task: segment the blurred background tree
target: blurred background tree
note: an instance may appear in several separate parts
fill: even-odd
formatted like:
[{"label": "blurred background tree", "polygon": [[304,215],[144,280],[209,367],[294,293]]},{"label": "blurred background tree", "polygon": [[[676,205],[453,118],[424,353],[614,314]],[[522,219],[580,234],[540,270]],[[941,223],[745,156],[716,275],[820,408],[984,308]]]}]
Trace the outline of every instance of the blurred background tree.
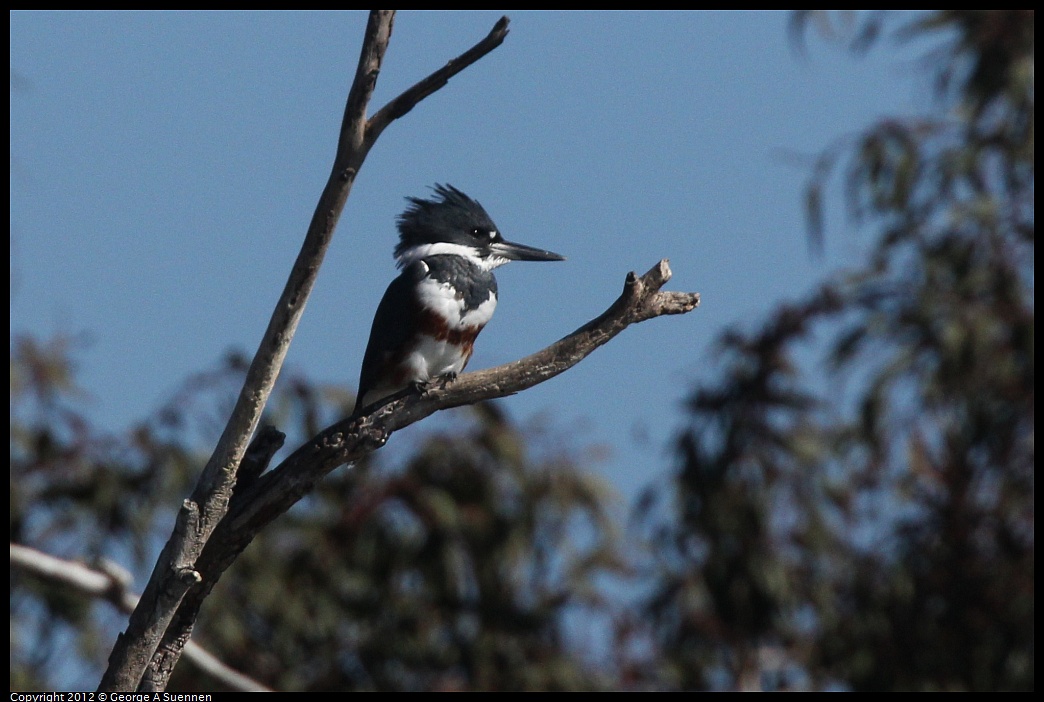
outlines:
[{"label": "blurred background tree", "polygon": [[[269,687],[298,690],[364,689],[593,689],[613,684],[572,648],[564,628],[566,613],[599,616],[606,608],[595,579],[622,570],[603,486],[577,470],[566,453],[549,449],[546,458],[534,458],[540,439],[525,435],[494,405],[479,405],[461,413],[465,430],[429,436],[403,467],[362,464],[335,473],[247,550],[209,599],[194,638],[228,664]],[[169,404],[124,439],[99,435],[76,409],[70,343],[60,341],[43,348],[24,338],[13,346],[12,371],[12,542],[86,562],[120,554],[122,563],[141,571],[160,544],[179,499],[188,492],[242,380],[245,359],[231,355],[218,369],[191,378]],[[43,579],[12,571],[12,689],[52,689],[53,674],[71,661],[99,672],[123,616]],[[347,390],[317,386],[300,377],[287,377],[270,405],[269,418],[299,443],[350,412],[355,400]],[[216,690],[222,685],[187,663],[177,669],[170,690]]]},{"label": "blurred background tree", "polygon": [[[686,688],[777,687],[992,690],[1033,688],[1034,540],[1034,365],[1033,361],[1034,35],[1032,11],[938,11],[890,32],[888,15],[872,15],[853,30],[854,48],[865,50],[884,37],[931,48],[922,61],[933,76],[940,116],[934,121],[887,120],[827,152],[818,163],[807,193],[814,242],[822,238],[820,207],[832,174],[840,172],[853,220],[876,236],[865,265],[772,312],[758,329],[728,332],[720,341],[724,363],[721,379],[697,387],[689,404],[689,426],[678,441],[679,467],[673,485],[646,497],[642,519],[657,557],[657,588],[646,604],[663,657],[655,673],[672,686]],[[795,17],[796,32],[812,24],[829,27],[833,17],[807,12]],[[653,506],[667,505],[667,519]]]},{"label": "blurred background tree", "polygon": [[[724,335],[720,376],[694,389],[678,444],[674,481],[648,492],[635,517],[648,550],[637,555],[624,548],[611,523],[606,492],[568,456],[514,425],[496,404],[464,410],[465,428],[430,435],[402,465],[361,465],[337,472],[248,549],[206,603],[194,638],[243,673],[278,689],[887,689],[1033,689],[1033,188],[1033,11],[937,11],[895,28],[892,14],[863,15],[851,29],[854,50],[866,51],[888,39],[928,48],[922,63],[934,78],[938,119],[888,120],[826,151],[814,167],[807,199],[814,243],[823,241],[822,204],[840,179],[853,220],[873,236],[865,264],[767,315],[763,324]],[[166,406],[124,436],[107,435],[92,424],[75,383],[79,339],[39,340],[11,337],[11,541],[75,560],[113,559],[140,573],[167,534],[178,502],[189,491],[241,384],[245,360],[235,355],[186,382]],[[86,685],[97,678],[123,616],[35,576],[11,570],[11,689],[50,689],[73,665]],[[296,444],[351,409],[351,392],[286,373],[267,415]],[[643,559],[641,606],[606,595],[605,580]],[[172,678],[171,690],[221,689],[185,661]],[[586,653],[570,638],[570,628],[604,627],[606,652]],[[794,28],[833,27],[837,15],[796,14]]]}]

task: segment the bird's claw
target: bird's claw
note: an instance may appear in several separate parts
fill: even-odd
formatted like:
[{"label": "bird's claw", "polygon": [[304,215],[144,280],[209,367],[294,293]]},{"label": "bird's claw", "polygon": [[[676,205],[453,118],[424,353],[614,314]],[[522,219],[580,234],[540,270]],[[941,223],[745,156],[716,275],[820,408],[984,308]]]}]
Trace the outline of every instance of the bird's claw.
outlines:
[{"label": "bird's claw", "polygon": [[417,388],[422,396],[428,396],[433,390],[444,389],[450,383],[455,381],[459,374],[455,372],[451,372],[440,376],[416,383]]}]

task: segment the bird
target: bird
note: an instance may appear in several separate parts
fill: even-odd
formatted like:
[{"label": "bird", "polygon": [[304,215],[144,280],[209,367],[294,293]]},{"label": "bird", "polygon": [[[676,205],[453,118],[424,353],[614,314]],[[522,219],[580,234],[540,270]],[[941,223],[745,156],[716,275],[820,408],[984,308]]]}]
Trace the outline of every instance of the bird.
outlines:
[{"label": "bird", "polygon": [[432,198],[407,197],[409,205],[397,219],[399,241],[394,251],[400,274],[390,283],[376,311],[362,365],[354,415],[411,386],[423,391],[435,382],[455,379],[471,358],[476,337],[492,317],[498,301],[498,286],[492,270],[511,261],[561,261],[566,259],[557,253],[507,241],[481,204],[451,185],[435,184]]}]

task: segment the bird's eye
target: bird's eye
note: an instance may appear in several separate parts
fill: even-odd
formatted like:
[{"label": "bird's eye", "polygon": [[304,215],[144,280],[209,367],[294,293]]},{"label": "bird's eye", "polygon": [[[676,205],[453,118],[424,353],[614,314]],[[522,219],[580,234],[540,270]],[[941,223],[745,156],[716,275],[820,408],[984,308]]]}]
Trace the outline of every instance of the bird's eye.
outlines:
[{"label": "bird's eye", "polygon": [[497,235],[497,230],[487,230],[480,228],[474,228],[470,233],[475,239],[484,239],[495,240]]}]

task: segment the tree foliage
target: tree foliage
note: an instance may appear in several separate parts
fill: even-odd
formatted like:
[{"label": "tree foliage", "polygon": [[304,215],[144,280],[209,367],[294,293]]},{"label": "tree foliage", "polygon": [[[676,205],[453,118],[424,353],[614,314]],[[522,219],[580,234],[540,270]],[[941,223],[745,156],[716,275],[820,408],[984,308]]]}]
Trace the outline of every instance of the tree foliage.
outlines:
[{"label": "tree foliage", "polygon": [[[403,467],[359,464],[333,475],[273,529],[265,532],[221,582],[207,606],[195,638],[224,662],[276,689],[587,689],[610,684],[574,655],[562,627],[564,615],[602,609],[594,578],[620,569],[603,486],[576,470],[569,456],[552,450],[541,460],[531,456],[541,442],[520,432],[494,405],[474,407],[467,432],[431,435]],[[167,405],[124,438],[99,436],[75,406],[67,344],[44,347],[23,339],[12,353],[12,487],[12,541],[81,560],[116,559],[142,568],[170,520],[173,503],[188,490],[206,455],[187,447],[206,444],[220,428],[220,406],[227,408],[244,372],[242,359],[232,355],[217,369],[191,378]],[[47,581],[19,575],[12,583],[12,689],[49,688],[49,676],[71,655],[68,638],[73,635],[89,670],[101,665],[120,619]],[[272,401],[269,418],[302,439],[350,409],[354,399],[349,392],[290,376]],[[188,665],[179,667],[171,689],[214,690],[220,685]]]},{"label": "tree foliage", "polygon": [[[724,376],[692,393],[688,428],[679,440],[680,470],[668,496],[672,520],[647,519],[660,559],[659,587],[648,604],[674,685],[699,688],[746,685],[775,670],[766,684],[863,689],[1033,689],[1033,315],[1033,12],[945,11],[926,15],[895,33],[902,40],[934,45],[924,62],[934,72],[941,115],[937,120],[886,120],[825,154],[808,189],[814,227],[831,173],[842,171],[850,213],[878,237],[866,265],[818,289],[804,301],[780,307],[754,332],[734,330],[721,339]],[[874,15],[856,36],[878,41],[888,16]]]}]

